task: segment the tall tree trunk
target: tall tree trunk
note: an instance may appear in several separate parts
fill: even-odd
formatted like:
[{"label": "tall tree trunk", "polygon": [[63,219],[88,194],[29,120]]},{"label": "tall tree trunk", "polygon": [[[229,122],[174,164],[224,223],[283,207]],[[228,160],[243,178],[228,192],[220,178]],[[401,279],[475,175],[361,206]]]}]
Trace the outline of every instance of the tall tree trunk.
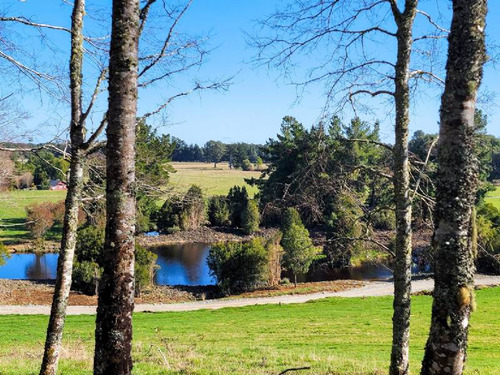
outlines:
[{"label": "tall tree trunk", "polygon": [[462,374],[465,362],[470,314],[474,304],[474,243],[473,229],[474,216],[473,211],[478,175],[478,168],[475,153],[474,117],[477,92],[482,76],[482,68],[486,59],[484,35],[486,8],[486,0],[453,0],[453,15],[449,39],[446,82],[441,105],[440,131],[438,149],[438,168],[436,186],[437,191],[433,245],[435,253],[434,276],[435,284],[430,333],[426,346],[421,374]]},{"label": "tall tree trunk", "polygon": [[99,288],[99,295],[96,322],[96,342],[94,362],[94,374],[130,374],[132,367],[131,349],[132,331],[132,315],[134,304],[135,194],[135,138],[137,95],[138,44],[139,26],[139,0],[113,0],[112,27],[109,73],[109,99],[106,155],[107,177],[106,195],[107,205],[106,230],[104,252],[104,268]]},{"label": "tall tree trunk", "polygon": [[397,25],[397,43],[398,47],[395,71],[395,142],[393,151],[394,167],[394,184],[396,212],[395,264],[394,269],[393,335],[390,370],[391,375],[409,374],[409,348],[410,326],[411,288],[411,253],[412,247],[411,240],[411,207],[408,152],[410,92],[409,87],[410,63],[412,44],[412,31],[414,20],[416,14],[417,0],[406,0],[404,12],[400,13],[396,11],[394,15]]},{"label": "tall tree trunk", "polygon": [[72,17],[70,72],[71,110],[70,137],[71,141],[71,158],[68,188],[65,204],[65,211],[60,252],[58,262],[56,283],[46,339],[43,359],[40,374],[45,375],[56,373],[61,350],[61,343],[66,314],[66,309],[72,281],[73,261],[77,238],[78,215],[82,192],[83,180],[83,152],[80,148],[84,141],[85,130],[82,118],[81,89],[82,81],[83,47],[83,20],[85,9],[85,0],[75,0]]}]

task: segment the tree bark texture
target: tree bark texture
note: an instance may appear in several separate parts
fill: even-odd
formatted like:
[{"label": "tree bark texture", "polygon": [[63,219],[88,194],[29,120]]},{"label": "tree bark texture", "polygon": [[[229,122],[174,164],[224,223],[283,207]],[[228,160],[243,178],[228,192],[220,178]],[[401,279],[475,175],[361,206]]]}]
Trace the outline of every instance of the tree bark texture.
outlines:
[{"label": "tree bark texture", "polygon": [[84,143],[85,130],[82,118],[82,75],[83,53],[83,20],[85,9],[85,0],[75,0],[72,15],[71,44],[70,73],[71,111],[70,137],[71,141],[71,160],[67,194],[65,202],[65,211],[60,252],[58,261],[56,282],[47,333],[40,375],[56,375],[61,349],[61,344],[66,315],[66,311],[72,280],[73,261],[77,238],[78,214],[81,200],[83,181],[83,162],[84,156],[80,146]]},{"label": "tree bark texture", "polygon": [[433,245],[435,252],[435,268],[434,272],[435,284],[430,333],[426,346],[421,374],[462,374],[466,357],[470,313],[474,305],[474,240],[473,231],[475,194],[477,189],[478,169],[475,153],[474,117],[477,92],[482,76],[482,68],[486,58],[484,32],[487,0],[453,0],[453,15],[449,39],[446,80],[441,105],[440,131],[438,149],[438,168],[436,186],[437,193]]},{"label": "tree bark texture", "polygon": [[393,316],[393,335],[390,370],[391,375],[409,374],[409,348],[410,326],[411,290],[411,257],[412,243],[411,221],[412,217],[411,208],[408,149],[410,93],[409,84],[411,51],[412,47],[412,30],[416,13],[417,0],[406,0],[404,12],[393,11],[397,26],[397,58],[395,70],[395,142],[393,151],[394,169],[394,185],[396,212],[396,227],[395,250]]},{"label": "tree bark texture", "polygon": [[107,174],[106,203],[107,214],[104,253],[104,268],[99,287],[99,295],[96,322],[96,343],[94,361],[94,374],[130,374],[132,367],[131,349],[132,333],[132,315],[134,304],[135,194],[135,138],[137,95],[138,46],[139,26],[139,0],[113,0],[113,7],[109,75],[109,97],[106,157]]}]

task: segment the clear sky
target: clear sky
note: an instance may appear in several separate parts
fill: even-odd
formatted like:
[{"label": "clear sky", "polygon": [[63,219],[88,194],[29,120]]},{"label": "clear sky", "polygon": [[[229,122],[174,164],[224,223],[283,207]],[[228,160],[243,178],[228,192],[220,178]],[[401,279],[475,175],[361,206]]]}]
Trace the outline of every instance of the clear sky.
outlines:
[{"label": "clear sky", "polygon": [[[252,32],[256,20],[266,17],[279,5],[287,1],[271,0],[194,0],[193,4],[180,25],[181,30],[200,35],[211,33],[210,45],[213,49],[205,65],[196,72],[197,76],[203,78],[234,76],[233,83],[226,93],[204,92],[174,102],[165,113],[169,125],[161,128],[162,132],[169,133],[190,143],[202,144],[211,139],[227,142],[247,142],[262,143],[278,133],[282,116],[292,115],[307,126],[316,123],[324,104],[322,90],[316,86],[305,92],[300,101],[296,101],[296,89],[279,78],[279,71],[269,71],[264,67],[255,67],[251,62],[256,53],[246,42],[244,32]],[[39,21],[69,26],[69,7],[60,5],[61,1],[27,0],[22,1],[0,0],[0,11],[7,15],[26,14]],[[421,129],[427,132],[437,132],[439,92],[435,91],[421,97],[412,108],[412,118],[411,131]],[[32,112],[32,116],[27,122],[28,126],[38,129],[41,123],[58,123],[61,128],[66,122],[66,112],[62,109],[65,105],[40,104],[40,99],[24,94],[22,104],[25,109]],[[487,29],[490,41],[500,42],[500,0],[490,0]],[[172,88],[159,87],[140,95],[139,112],[143,111],[161,98],[176,93]],[[365,118],[369,120],[377,118],[382,121],[382,136],[386,141],[392,142],[393,135],[392,115],[388,115],[381,109],[374,115]],[[495,104],[488,106],[489,132],[500,137],[500,116],[499,99],[494,99]],[[485,70],[484,85],[489,91],[498,92],[500,85],[500,72],[490,63]],[[184,77],[172,85],[180,90],[187,85],[188,79]],[[68,38],[56,37],[57,43],[70,43]],[[38,139],[42,139],[53,130],[40,133]],[[348,120],[352,114],[346,112],[343,119]],[[156,124],[162,123],[162,119],[155,119]],[[314,60],[314,53],[306,58]]]}]

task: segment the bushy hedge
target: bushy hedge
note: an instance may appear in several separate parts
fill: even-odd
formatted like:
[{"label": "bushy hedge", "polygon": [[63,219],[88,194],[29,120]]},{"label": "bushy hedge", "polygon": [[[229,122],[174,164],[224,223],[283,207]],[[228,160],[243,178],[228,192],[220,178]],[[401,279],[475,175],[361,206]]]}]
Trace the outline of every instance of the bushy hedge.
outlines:
[{"label": "bushy hedge", "polygon": [[211,274],[217,279],[217,283],[221,290],[225,294],[238,293],[254,289],[261,286],[267,285],[269,276],[269,252],[266,248],[264,240],[259,237],[250,241],[241,243],[220,243],[213,246],[210,250],[207,262],[209,266]]},{"label": "bushy hedge", "polygon": [[244,233],[248,234],[252,234],[258,231],[260,222],[260,218],[258,204],[253,200],[248,200],[246,205],[242,213],[242,229]]},{"label": "bushy hedge", "polygon": [[307,273],[312,262],[320,251],[319,248],[314,247],[308,231],[303,224],[299,215],[295,208],[288,208],[285,212],[282,228],[283,235],[281,240],[281,244],[284,250],[283,257],[283,264],[285,268],[291,271],[294,275],[295,286],[297,283],[297,275],[303,273]]},{"label": "bushy hedge", "polygon": [[228,201],[225,196],[214,196],[210,198],[208,206],[208,219],[211,225],[216,226],[223,226],[230,225],[230,211]]},{"label": "bushy hedge", "polygon": [[206,222],[206,210],[203,193],[200,187],[193,184],[184,196],[174,196],[167,199],[158,213],[157,226],[160,231],[165,232],[174,232],[180,230],[191,230],[199,227]]},{"label": "bushy hedge", "polygon": [[230,190],[227,196],[227,200],[229,205],[230,211],[230,219],[232,227],[241,228],[242,226],[242,215],[245,208],[247,204],[249,199],[247,191],[245,187],[234,186]]}]

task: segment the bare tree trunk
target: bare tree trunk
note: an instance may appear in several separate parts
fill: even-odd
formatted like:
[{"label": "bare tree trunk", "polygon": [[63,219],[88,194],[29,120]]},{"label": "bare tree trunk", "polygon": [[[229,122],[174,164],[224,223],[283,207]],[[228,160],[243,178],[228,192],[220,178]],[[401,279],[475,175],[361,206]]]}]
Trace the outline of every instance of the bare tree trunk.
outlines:
[{"label": "bare tree trunk", "polygon": [[409,88],[410,62],[412,46],[412,31],[414,20],[416,14],[417,0],[406,0],[404,12],[393,9],[395,20],[398,27],[397,32],[397,41],[398,45],[397,58],[395,69],[395,109],[396,113],[395,126],[395,144],[393,149],[394,167],[394,185],[396,212],[395,264],[394,269],[393,335],[390,370],[391,375],[409,374],[409,348],[410,326],[411,290],[411,256],[412,244],[411,221],[412,217],[411,210],[408,151],[410,92]]},{"label": "bare tree trunk", "polygon": [[130,374],[132,367],[131,349],[132,333],[132,315],[134,303],[135,195],[135,139],[137,95],[138,45],[139,27],[139,0],[113,0],[113,8],[109,76],[109,99],[106,155],[107,163],[107,184],[106,188],[107,214],[104,253],[104,270],[101,278],[96,321],[96,342],[94,362],[94,374]]},{"label": "bare tree trunk", "polygon": [[475,245],[473,208],[477,186],[478,168],[475,153],[474,116],[477,93],[482,77],[482,68],[486,59],[484,33],[487,0],[453,0],[453,14],[449,42],[445,88],[442,98],[436,188],[437,192],[433,246],[435,250],[435,269],[434,274],[435,284],[431,326],[422,367],[422,374],[462,374],[466,357],[467,343],[470,314],[474,304],[474,259]]},{"label": "bare tree trunk", "polygon": [[77,238],[78,215],[82,192],[83,180],[83,160],[84,156],[81,147],[84,141],[85,131],[82,119],[81,91],[82,81],[83,47],[83,20],[85,9],[85,0],[75,0],[72,17],[70,73],[71,105],[71,122],[70,127],[71,149],[71,160],[67,194],[65,204],[65,212],[62,235],[61,247],[58,262],[56,283],[46,339],[43,359],[40,372],[41,375],[56,374],[61,350],[61,343],[66,314],[66,309],[72,281],[73,261]]}]

